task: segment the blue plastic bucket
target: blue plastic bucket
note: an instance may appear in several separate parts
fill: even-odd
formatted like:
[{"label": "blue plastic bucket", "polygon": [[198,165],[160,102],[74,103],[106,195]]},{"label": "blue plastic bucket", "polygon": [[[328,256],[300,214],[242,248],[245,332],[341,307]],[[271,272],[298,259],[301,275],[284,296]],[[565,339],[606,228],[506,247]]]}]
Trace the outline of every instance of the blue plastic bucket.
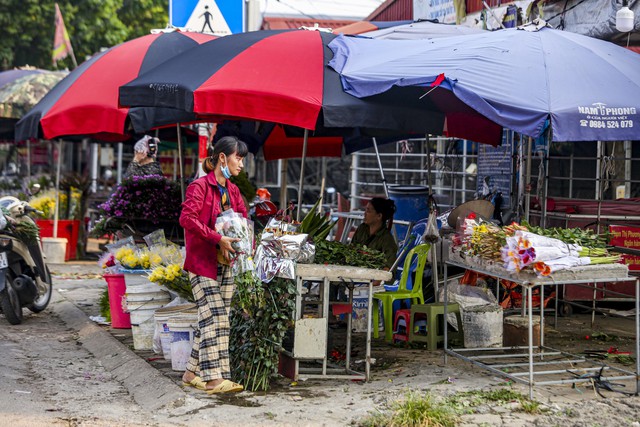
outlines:
[{"label": "blue plastic bucket", "polygon": [[[396,206],[396,212],[394,216],[394,220],[400,220],[416,222],[422,219],[428,218],[429,214],[429,202],[428,204],[429,189],[427,186],[407,185],[396,185],[388,187],[389,198],[393,200]],[[397,234],[399,239],[403,239],[408,227],[396,225]]]}]

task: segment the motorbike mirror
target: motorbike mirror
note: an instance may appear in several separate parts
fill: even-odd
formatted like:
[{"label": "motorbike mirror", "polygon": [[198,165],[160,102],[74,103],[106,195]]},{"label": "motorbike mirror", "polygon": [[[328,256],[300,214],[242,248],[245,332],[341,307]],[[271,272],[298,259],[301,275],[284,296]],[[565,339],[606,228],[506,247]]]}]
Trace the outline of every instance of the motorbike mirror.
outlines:
[{"label": "motorbike mirror", "polygon": [[34,195],[40,192],[41,188],[40,184],[36,183],[31,186],[30,191],[31,195]]}]

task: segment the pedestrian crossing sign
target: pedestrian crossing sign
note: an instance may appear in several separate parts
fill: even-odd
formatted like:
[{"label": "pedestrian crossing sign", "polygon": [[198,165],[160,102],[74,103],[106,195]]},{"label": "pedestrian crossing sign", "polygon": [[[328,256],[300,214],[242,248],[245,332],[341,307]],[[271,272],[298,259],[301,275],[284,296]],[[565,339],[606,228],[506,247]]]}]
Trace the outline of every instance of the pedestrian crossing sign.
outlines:
[{"label": "pedestrian crossing sign", "polygon": [[169,0],[169,22],[171,26],[178,27],[186,30],[206,33],[221,36],[243,32],[244,30],[245,0]]}]

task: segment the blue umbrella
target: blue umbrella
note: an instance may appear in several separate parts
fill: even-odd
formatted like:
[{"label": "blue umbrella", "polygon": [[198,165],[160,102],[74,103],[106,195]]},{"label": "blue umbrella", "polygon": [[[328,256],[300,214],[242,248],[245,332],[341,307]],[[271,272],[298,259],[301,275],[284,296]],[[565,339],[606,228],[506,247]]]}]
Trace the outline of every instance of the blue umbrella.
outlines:
[{"label": "blue umbrella", "polygon": [[[340,36],[328,45],[335,53],[330,65],[340,73],[345,91],[360,98],[396,90],[395,86],[416,88],[415,96],[435,97],[444,92],[451,94],[494,123],[532,137],[538,137],[545,131],[545,120],[550,119],[553,141],[640,140],[640,55],[609,42],[549,28],[543,24],[456,37],[416,41],[370,40]],[[440,107],[447,114],[447,105],[440,103]]]}]

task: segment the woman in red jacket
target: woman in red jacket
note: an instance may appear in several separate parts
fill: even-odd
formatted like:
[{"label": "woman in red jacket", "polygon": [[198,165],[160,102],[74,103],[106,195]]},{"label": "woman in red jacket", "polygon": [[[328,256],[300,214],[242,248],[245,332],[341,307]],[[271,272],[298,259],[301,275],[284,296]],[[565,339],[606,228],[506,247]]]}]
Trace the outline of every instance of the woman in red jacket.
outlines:
[{"label": "woman in red jacket", "polygon": [[[222,137],[213,148],[213,154],[203,162],[203,168],[207,175],[192,182],[188,187],[179,222],[185,231],[186,258],[183,268],[189,272],[194,296],[198,309],[199,330],[195,334],[191,355],[182,378],[184,385],[193,386],[210,394],[217,393],[236,392],[244,389],[241,385],[230,381],[231,374],[229,363],[230,304],[235,286],[228,261],[234,252],[232,243],[239,240],[220,235],[214,229],[217,216],[226,209],[231,209],[247,218],[247,211],[239,190],[228,178],[239,175],[243,168],[243,160],[248,151],[246,144],[235,137]],[[227,260],[220,264],[218,260]]]}]

